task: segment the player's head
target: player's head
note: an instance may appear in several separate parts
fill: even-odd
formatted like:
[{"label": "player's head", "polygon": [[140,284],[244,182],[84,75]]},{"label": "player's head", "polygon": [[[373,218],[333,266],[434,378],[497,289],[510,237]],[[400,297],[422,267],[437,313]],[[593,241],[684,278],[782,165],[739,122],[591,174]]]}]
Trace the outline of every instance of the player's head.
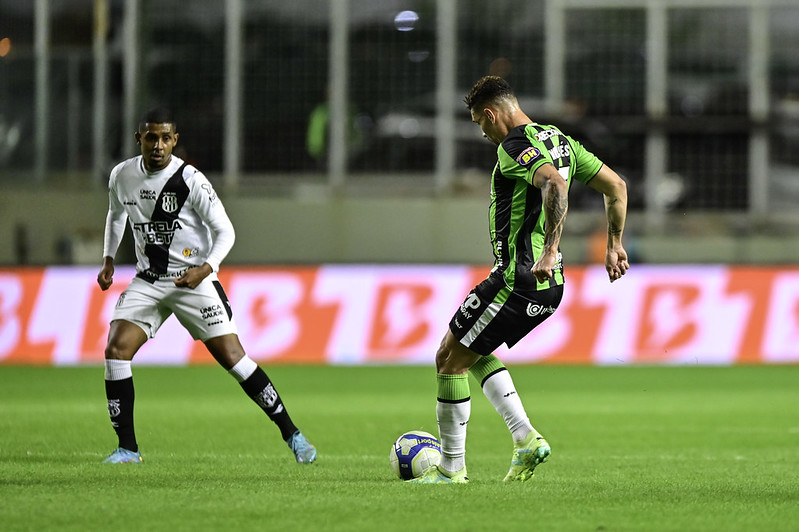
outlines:
[{"label": "player's head", "polygon": [[138,130],[135,135],[137,142],[140,146],[145,169],[149,171],[155,171],[163,169],[170,162],[173,149],[176,145],[179,137],[176,127],[176,123],[172,114],[169,110],[162,108],[155,108],[146,112],[140,120]]},{"label": "player's head", "polygon": [[508,83],[503,78],[496,76],[485,76],[476,82],[464,100],[467,107],[471,112],[472,120],[480,126],[485,137],[494,143],[499,144],[508,133],[507,124],[502,118],[506,116],[511,116],[514,112],[519,110],[516,96]]}]

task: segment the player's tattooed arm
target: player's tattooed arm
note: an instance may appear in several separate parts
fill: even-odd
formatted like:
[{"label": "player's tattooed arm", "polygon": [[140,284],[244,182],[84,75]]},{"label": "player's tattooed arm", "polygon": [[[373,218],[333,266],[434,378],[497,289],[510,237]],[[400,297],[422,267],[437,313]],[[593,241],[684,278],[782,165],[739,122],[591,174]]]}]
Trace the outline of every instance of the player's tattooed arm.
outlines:
[{"label": "player's tattooed arm", "polygon": [[589,186],[603,194],[607,220],[607,245],[605,265],[611,283],[623,276],[629,268],[629,260],[622,243],[622,236],[626,221],[627,199],[627,185],[609,166],[604,165],[592,180],[588,182]]},{"label": "player's tattooed arm", "polygon": [[541,255],[533,266],[532,272],[540,282],[545,282],[553,276],[553,269],[556,264],[560,239],[562,235],[566,215],[568,208],[568,188],[567,181],[561,177],[553,165],[545,164],[535,171],[533,184],[541,189],[542,199],[542,206],[546,219],[544,239],[544,247]]},{"label": "player's tattooed arm", "polygon": [[568,207],[568,200],[566,187],[562,186],[555,186],[555,183],[550,182],[542,189],[543,201],[543,208],[545,213],[546,221],[544,240],[544,251],[557,253],[559,242],[562,235],[566,214]]}]

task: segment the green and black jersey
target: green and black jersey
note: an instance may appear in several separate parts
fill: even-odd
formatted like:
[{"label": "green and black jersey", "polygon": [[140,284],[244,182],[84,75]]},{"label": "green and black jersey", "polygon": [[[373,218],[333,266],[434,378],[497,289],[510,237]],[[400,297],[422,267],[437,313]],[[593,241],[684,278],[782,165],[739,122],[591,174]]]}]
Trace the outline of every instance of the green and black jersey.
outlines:
[{"label": "green and black jersey", "polygon": [[541,290],[564,283],[562,260],[559,252],[553,278],[545,283],[538,283],[531,270],[542,251],[544,241],[545,215],[543,211],[541,191],[533,185],[533,176],[536,170],[547,162],[553,164],[570,188],[573,178],[585,184],[592,179],[602,167],[603,163],[579,143],[554,126],[531,123],[513,128],[497,149],[498,160],[493,172],[492,179],[490,213],[490,232],[495,260],[492,274],[502,274],[509,289],[522,291]]}]

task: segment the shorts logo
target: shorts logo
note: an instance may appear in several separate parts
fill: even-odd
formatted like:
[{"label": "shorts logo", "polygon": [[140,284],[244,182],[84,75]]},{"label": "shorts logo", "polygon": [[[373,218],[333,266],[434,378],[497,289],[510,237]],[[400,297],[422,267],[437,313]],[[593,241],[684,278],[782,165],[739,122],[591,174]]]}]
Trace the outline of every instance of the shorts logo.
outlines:
[{"label": "shorts logo", "polygon": [[539,150],[533,147],[529,147],[522,152],[516,159],[519,164],[523,166],[528,166],[536,159],[540,156]]},{"label": "shorts logo", "polygon": [[182,254],[185,258],[189,258],[197,256],[199,252],[198,248],[191,249],[193,248],[185,248],[182,250]]},{"label": "shorts logo", "polygon": [[201,313],[201,318],[204,320],[211,320],[211,319],[224,316],[225,312],[224,308],[220,304],[216,304],[205,307],[202,307],[200,311]]},{"label": "shorts logo", "polygon": [[553,314],[556,309],[550,306],[547,307],[531,303],[527,307],[526,312],[529,316],[534,317],[541,315],[548,314]]},{"label": "shorts logo", "polygon": [[121,307],[123,305],[126,294],[126,292],[122,292],[119,297],[117,302],[116,305],[117,308]]},{"label": "shorts logo", "polygon": [[460,311],[466,319],[471,319],[472,315],[469,309],[478,309],[481,304],[479,297],[475,294],[471,293],[460,307]]},{"label": "shorts logo", "polygon": [[178,208],[177,194],[173,192],[164,192],[162,198],[162,208],[165,212],[170,213],[175,212]]}]

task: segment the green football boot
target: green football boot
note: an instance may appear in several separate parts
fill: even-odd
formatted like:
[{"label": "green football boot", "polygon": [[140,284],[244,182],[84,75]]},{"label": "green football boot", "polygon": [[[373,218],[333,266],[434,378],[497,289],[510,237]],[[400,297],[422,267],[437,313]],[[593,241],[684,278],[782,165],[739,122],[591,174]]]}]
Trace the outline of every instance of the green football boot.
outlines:
[{"label": "green football boot", "polygon": [[452,473],[448,472],[435,465],[426,469],[419,477],[411,479],[405,482],[419,484],[463,484],[468,483],[467,471],[465,466],[459,471]]},{"label": "green football boot", "polygon": [[547,460],[551,453],[551,448],[545,439],[532,431],[529,436],[524,440],[514,444],[514,450],[510,468],[504,479],[505,482],[509,482],[518,481],[523,482],[528,480],[534,476],[534,471],[537,466]]}]

